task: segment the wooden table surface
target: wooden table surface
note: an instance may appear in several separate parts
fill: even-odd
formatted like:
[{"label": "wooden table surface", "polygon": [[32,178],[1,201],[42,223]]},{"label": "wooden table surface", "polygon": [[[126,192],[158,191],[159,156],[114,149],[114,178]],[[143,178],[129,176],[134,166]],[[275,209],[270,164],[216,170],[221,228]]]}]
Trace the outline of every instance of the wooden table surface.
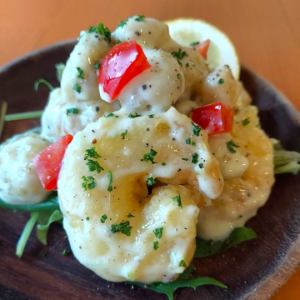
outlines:
[{"label": "wooden table surface", "polygon": [[[294,0],[191,0],[153,0],[149,1],[103,0],[86,0],[82,1],[70,0],[53,0],[49,1],[33,0],[0,0],[0,66],[28,52],[63,40],[77,37],[80,30],[101,21],[112,29],[117,25],[119,21],[133,14],[142,14],[164,20],[182,17],[202,18],[218,26],[230,36],[237,48],[242,63],[266,78],[277,87],[300,109],[300,0]],[[300,268],[279,291],[273,296],[272,300],[287,299],[300,299]]]}]

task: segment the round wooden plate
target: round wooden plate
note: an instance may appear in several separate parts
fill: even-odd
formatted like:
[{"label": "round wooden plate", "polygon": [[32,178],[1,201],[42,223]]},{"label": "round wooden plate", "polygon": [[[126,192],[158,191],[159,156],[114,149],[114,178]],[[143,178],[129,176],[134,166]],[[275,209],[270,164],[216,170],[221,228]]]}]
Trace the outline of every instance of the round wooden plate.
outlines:
[{"label": "round wooden plate", "polygon": [[[181,289],[176,294],[176,299],[239,299],[255,295],[256,300],[260,296],[266,297],[270,291],[266,283],[282,267],[292,250],[295,250],[295,244],[300,232],[300,175],[284,175],[278,177],[269,201],[248,224],[257,232],[258,236],[256,240],[248,242],[221,255],[195,261],[195,267],[199,274],[214,277],[226,283],[229,287],[226,291],[215,287],[201,287],[195,291],[191,289]],[[0,210],[0,299],[86,299],[90,298],[103,300],[112,299],[124,300],[135,299],[167,299],[163,296],[151,291],[125,284],[110,283],[101,279],[79,264],[71,255],[63,257],[62,252],[68,246],[66,236],[60,226],[54,225],[49,236],[48,246],[44,247],[38,243],[33,234],[23,257],[20,261],[14,254],[16,242],[28,215]],[[38,93],[34,92],[33,85],[35,80],[42,77],[57,85],[54,64],[66,61],[74,43],[70,41],[34,52],[0,69],[0,100],[9,102],[8,112],[11,113],[42,109],[46,103],[48,92],[46,88],[41,88]],[[300,120],[299,115],[283,96],[268,83],[247,69],[242,67],[241,79],[259,108],[262,126],[269,135],[280,139],[286,148],[300,151]],[[16,133],[38,125],[38,121],[21,121],[6,124],[2,140]]]}]

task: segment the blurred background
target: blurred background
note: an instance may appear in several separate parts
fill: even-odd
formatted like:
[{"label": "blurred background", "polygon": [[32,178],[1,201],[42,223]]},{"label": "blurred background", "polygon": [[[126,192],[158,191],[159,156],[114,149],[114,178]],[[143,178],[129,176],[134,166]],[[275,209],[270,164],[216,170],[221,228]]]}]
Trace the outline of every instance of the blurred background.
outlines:
[{"label": "blurred background", "polygon": [[[140,14],[166,20],[183,17],[196,18],[201,18],[214,24],[228,34],[235,44],[242,63],[267,79],[278,88],[300,109],[300,90],[299,86],[300,72],[300,0],[294,0],[175,0],[154,0],[148,1],[130,0],[86,0],[82,1],[68,0],[53,0],[49,1],[33,0],[0,0],[0,66],[28,52],[63,40],[76,38],[81,30],[101,21],[112,30],[123,19],[135,14]],[[300,271],[298,271],[278,293],[271,299],[300,299]]]}]

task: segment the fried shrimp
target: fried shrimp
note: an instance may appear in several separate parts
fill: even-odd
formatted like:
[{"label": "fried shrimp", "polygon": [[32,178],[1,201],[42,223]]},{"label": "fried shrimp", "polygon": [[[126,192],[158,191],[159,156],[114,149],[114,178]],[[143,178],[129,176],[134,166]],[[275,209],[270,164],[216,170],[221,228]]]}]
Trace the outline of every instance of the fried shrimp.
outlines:
[{"label": "fried shrimp", "polygon": [[217,198],[223,190],[223,180],[217,161],[208,149],[206,133],[191,123],[190,119],[171,108],[168,112],[149,116],[124,115],[118,114],[102,118],[86,127],[82,132],[78,133],[66,151],[58,183],[58,191],[61,209],[64,215],[64,225],[74,254],[81,263],[102,277],[112,281],[134,280],[147,283],[157,281],[169,281],[175,279],[191,261],[195,248],[195,240],[199,209],[197,205],[199,193],[192,192],[197,190],[211,198]]}]

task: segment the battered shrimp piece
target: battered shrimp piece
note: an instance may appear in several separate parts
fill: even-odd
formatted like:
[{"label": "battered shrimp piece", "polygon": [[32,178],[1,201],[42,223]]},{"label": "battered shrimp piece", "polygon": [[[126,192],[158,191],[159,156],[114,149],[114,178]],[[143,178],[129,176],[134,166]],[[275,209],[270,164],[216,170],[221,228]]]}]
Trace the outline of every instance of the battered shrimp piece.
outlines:
[{"label": "battered shrimp piece", "polygon": [[90,123],[97,120],[100,116],[113,110],[118,107],[118,104],[110,105],[101,100],[89,101],[79,101],[69,102],[64,99],[63,100],[61,88],[57,88],[52,91],[49,97],[48,103],[44,111],[41,119],[42,129],[41,135],[45,138],[52,142],[56,140],[60,137],[66,134],[71,134],[73,135],[84,128]]},{"label": "battered shrimp piece", "polygon": [[[121,281],[130,280],[148,283],[158,281],[170,281],[175,279],[191,261],[195,248],[196,227],[199,210],[197,205],[200,195],[193,190],[199,191],[212,198],[218,197],[222,191],[223,181],[217,162],[207,147],[207,135],[191,123],[190,119],[171,108],[167,113],[132,118],[119,114],[109,117],[103,117],[88,126],[76,135],[66,151],[58,183],[60,207],[64,215],[64,225],[75,257],[84,265],[105,279],[112,281]],[[186,143],[186,138],[192,141]]]},{"label": "battered shrimp piece", "polygon": [[[124,88],[118,98],[124,111],[128,112],[147,113],[157,113],[166,111],[174,104],[184,91],[185,81],[181,68],[175,58],[170,54],[164,51],[144,48],[144,52],[148,60],[151,65],[150,69],[143,72],[130,81],[128,85]],[[100,92],[102,97],[106,97],[102,93]]]},{"label": "battered shrimp piece", "polygon": [[97,31],[97,26],[88,31],[81,32],[80,37],[67,62],[62,75],[61,86],[61,90],[62,98],[67,101],[95,101],[100,99],[98,88],[97,74],[96,74],[99,62],[106,54],[110,48],[110,39]]},{"label": "battered shrimp piece", "polygon": [[[246,170],[239,165],[236,165],[237,171],[232,168],[232,172],[238,177],[227,176],[224,182],[224,191],[218,198],[210,202],[210,205],[204,207],[200,210],[198,226],[198,235],[206,239],[220,240],[226,238],[234,228],[243,226],[247,220],[256,215],[257,210],[264,205],[268,198],[274,181],[273,160],[273,147],[271,141],[259,126],[256,107],[252,106],[246,106],[236,114],[232,134],[232,139],[239,148],[240,153],[247,157],[248,162],[248,166]],[[245,124],[244,120],[248,120],[246,126]]]},{"label": "battered shrimp piece", "polygon": [[38,153],[49,145],[47,141],[41,138],[38,134],[32,131],[23,134],[17,135],[10,139],[0,146],[0,198],[4,201],[10,204],[33,204],[41,201],[45,199],[47,195],[47,193],[42,187],[36,174],[32,163],[33,159]]}]

